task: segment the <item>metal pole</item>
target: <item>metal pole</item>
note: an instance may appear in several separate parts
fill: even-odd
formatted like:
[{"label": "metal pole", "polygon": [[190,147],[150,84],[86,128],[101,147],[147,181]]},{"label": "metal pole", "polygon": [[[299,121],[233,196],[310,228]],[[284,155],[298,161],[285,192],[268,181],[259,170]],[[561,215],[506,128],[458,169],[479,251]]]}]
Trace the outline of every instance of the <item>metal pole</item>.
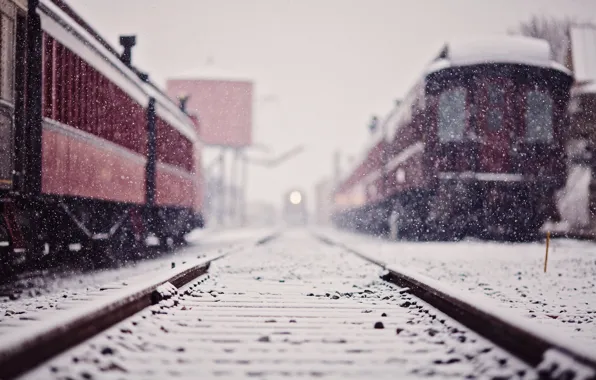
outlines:
[{"label": "metal pole", "polygon": [[[28,0],[28,7],[27,36],[28,39],[27,64],[27,69],[26,124],[26,131],[28,139],[27,163],[26,180],[27,180],[26,193],[31,197],[35,197],[39,195],[41,191],[42,163],[42,94],[41,90],[42,76],[42,34],[40,17],[37,12],[37,8],[39,4],[39,0]],[[34,221],[31,225],[35,225]]]},{"label": "metal pole", "polygon": [[156,169],[156,122],[155,124],[156,119],[155,98],[151,97],[149,100],[147,111],[147,152],[146,175],[146,204],[151,207],[154,206],[155,200]]},{"label": "metal pole", "polygon": [[388,154],[387,149],[389,144],[387,142],[387,122],[383,122],[382,125],[382,145],[381,143],[382,149],[382,167],[381,171],[383,180],[382,181],[382,196],[384,197],[387,192],[387,168]]},{"label": "metal pole", "polygon": [[218,185],[218,195],[219,200],[218,215],[218,223],[221,227],[225,222],[226,193],[225,174],[225,148],[222,149],[220,156],[220,164],[219,162],[220,169]]},{"label": "metal pole", "polygon": [[42,87],[42,30],[40,17],[37,11],[39,0],[28,0],[27,27],[27,56],[26,69],[27,73],[26,94],[25,135],[27,147],[25,153],[25,192],[27,196],[28,208],[31,212],[30,217],[29,229],[27,239],[28,249],[26,254],[28,259],[38,256],[42,250],[42,236],[49,226],[44,222],[43,208],[39,200],[42,187]]},{"label": "metal pole", "polygon": [[237,176],[238,150],[239,149],[234,149],[234,155],[232,159],[231,177],[230,184],[230,200],[229,217],[231,221],[235,224],[238,220],[237,207],[237,183],[238,185]]},{"label": "metal pole", "polygon": [[243,148],[241,151],[241,156],[242,172],[241,177],[240,190],[239,194],[241,206],[241,225],[244,226],[247,224],[247,212],[246,191],[248,175],[248,162],[245,150]]}]

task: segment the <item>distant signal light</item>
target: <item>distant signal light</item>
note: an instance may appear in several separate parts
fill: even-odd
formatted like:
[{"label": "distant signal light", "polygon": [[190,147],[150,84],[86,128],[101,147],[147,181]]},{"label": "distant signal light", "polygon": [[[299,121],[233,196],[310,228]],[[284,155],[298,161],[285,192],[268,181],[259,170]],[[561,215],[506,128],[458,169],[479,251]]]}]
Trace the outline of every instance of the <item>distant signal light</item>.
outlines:
[{"label": "distant signal light", "polygon": [[290,194],[289,199],[292,204],[296,205],[300,204],[302,200],[302,196],[300,192],[298,191],[292,191]]}]

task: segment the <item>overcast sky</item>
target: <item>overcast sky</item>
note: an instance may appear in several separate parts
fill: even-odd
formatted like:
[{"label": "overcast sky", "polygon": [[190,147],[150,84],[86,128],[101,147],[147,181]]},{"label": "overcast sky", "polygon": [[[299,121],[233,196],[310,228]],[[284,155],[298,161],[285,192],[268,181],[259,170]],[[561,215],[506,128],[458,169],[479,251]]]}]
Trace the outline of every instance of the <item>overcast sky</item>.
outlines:
[{"label": "overcast sky", "polygon": [[283,192],[297,185],[311,193],[316,182],[332,173],[332,155],[339,148],[346,157],[360,152],[369,137],[366,127],[372,115],[384,116],[396,99],[401,98],[417,78],[424,66],[446,40],[465,36],[503,34],[533,14],[575,17],[583,21],[596,21],[596,1],[590,0],[325,0],[67,0],[71,5],[114,46],[118,46],[118,34],[137,34],[138,42],[133,54],[133,62],[163,86],[166,78],[201,71],[208,65],[226,72],[254,79],[256,87],[254,141],[271,147],[278,153],[302,143],[306,148],[303,154],[275,169],[251,168],[248,193],[249,200],[266,200],[279,206]]}]

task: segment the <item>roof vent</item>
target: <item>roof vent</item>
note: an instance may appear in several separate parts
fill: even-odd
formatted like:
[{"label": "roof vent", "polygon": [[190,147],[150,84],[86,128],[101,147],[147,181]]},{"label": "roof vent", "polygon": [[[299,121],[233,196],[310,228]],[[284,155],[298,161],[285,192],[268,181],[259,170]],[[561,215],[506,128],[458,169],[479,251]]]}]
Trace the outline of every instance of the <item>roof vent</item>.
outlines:
[{"label": "roof vent", "polygon": [[187,103],[189,99],[189,95],[185,94],[178,96],[179,106],[180,110],[185,113],[186,113],[186,109]]},{"label": "roof vent", "polygon": [[136,36],[134,35],[131,35],[127,36],[120,36],[120,44],[124,49],[124,50],[121,56],[121,61],[130,67],[131,66],[132,58],[132,49],[136,44]]}]

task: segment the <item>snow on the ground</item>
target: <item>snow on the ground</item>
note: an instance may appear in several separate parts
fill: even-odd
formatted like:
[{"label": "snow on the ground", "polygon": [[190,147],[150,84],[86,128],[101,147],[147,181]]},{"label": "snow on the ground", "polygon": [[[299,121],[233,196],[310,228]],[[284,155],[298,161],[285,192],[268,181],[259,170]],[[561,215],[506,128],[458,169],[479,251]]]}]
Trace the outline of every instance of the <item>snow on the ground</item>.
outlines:
[{"label": "snow on the ground", "polygon": [[552,239],[549,254],[547,272],[544,274],[545,243],[528,243],[512,244],[480,241],[442,242],[394,242],[366,236],[325,229],[329,233],[347,245],[390,264],[397,264],[474,294],[481,294],[497,301],[497,305],[510,309],[516,313],[539,323],[559,329],[563,333],[583,344],[596,348],[596,242]]},{"label": "snow on the ground", "polygon": [[378,279],[383,270],[339,248],[323,244],[303,230],[293,229],[268,243],[214,262],[205,281],[182,289],[172,298],[151,307],[61,355],[25,375],[23,379],[108,378],[145,379],[182,378],[330,378],[392,379],[399,378],[535,378],[535,372],[498,348],[397,287]]},{"label": "snow on the ground", "polygon": [[217,228],[197,229],[190,232],[186,237],[187,241],[195,245],[205,246],[213,243],[218,244],[228,244],[246,241],[258,236],[263,236],[272,231],[273,227],[253,227],[243,228],[237,227],[239,228]]},{"label": "snow on the ground", "polygon": [[0,336],[3,329],[12,325],[17,321],[26,321],[30,319],[39,319],[45,310],[49,313],[72,306],[73,302],[86,301],[88,295],[112,289],[116,283],[127,287],[132,277],[148,273],[157,273],[167,268],[172,268],[193,259],[233,248],[237,246],[259,238],[267,234],[264,229],[236,229],[232,230],[205,231],[205,233],[196,233],[189,239],[190,243],[187,247],[154,258],[129,263],[121,267],[94,271],[82,272],[47,271],[43,273],[32,273],[20,279],[18,284],[4,284],[0,286]]}]

